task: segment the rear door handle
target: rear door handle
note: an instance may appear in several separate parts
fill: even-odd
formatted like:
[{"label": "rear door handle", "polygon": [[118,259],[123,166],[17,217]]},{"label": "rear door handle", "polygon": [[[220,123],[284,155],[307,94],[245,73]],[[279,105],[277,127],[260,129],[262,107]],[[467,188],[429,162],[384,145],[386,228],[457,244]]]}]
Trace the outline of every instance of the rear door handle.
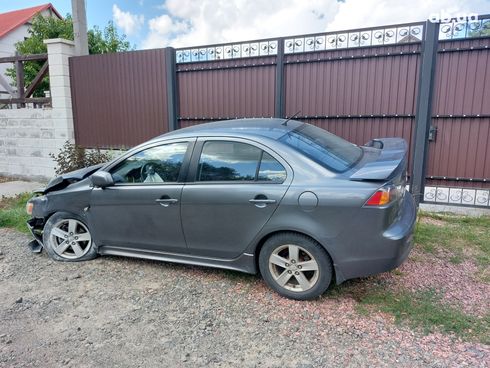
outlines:
[{"label": "rear door handle", "polygon": [[249,200],[249,202],[258,208],[263,208],[267,207],[268,204],[271,204],[276,203],[276,200],[272,199],[268,199],[267,196],[263,195],[264,194],[260,194],[258,195],[257,195],[252,199]]},{"label": "rear door handle", "polygon": [[178,199],[170,198],[159,198],[161,199],[157,199],[154,201],[165,207],[167,207],[171,204],[177,203],[178,201]]},{"label": "rear door handle", "polygon": [[271,204],[276,203],[276,200],[272,199],[250,199],[249,202],[255,204]]}]

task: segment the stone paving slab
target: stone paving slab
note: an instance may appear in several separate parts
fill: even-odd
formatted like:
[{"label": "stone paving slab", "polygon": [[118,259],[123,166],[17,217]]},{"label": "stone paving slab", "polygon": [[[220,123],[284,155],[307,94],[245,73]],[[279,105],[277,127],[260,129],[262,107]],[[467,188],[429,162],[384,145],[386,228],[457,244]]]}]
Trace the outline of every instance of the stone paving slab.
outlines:
[{"label": "stone paving slab", "polygon": [[486,208],[470,207],[459,206],[455,206],[443,204],[439,204],[421,203],[419,208],[423,211],[428,212],[446,212],[453,213],[458,215],[462,215],[474,217],[483,216],[490,216],[490,209]]}]

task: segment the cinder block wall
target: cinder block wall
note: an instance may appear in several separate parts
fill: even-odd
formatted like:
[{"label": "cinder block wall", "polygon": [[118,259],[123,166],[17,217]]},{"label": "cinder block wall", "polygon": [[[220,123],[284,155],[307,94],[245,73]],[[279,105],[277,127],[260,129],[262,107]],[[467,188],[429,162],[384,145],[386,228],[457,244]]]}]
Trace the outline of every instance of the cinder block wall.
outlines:
[{"label": "cinder block wall", "polygon": [[68,69],[68,58],[74,54],[74,45],[72,41],[59,39],[45,40],[48,50],[49,73],[51,85],[52,107],[39,109],[32,108],[10,109],[0,109],[0,175],[21,177],[34,180],[47,180],[54,175],[55,162],[49,157],[49,153],[57,154],[59,150],[67,140],[74,142],[73,116],[71,104],[70,81]]},{"label": "cinder block wall", "polygon": [[49,157],[49,153],[57,153],[59,148],[68,140],[73,140],[73,134],[64,129],[57,129],[57,125],[64,125],[66,118],[62,118],[59,111],[51,109],[0,109],[0,174],[7,176],[17,176],[35,179],[47,179],[54,175],[55,162]]}]

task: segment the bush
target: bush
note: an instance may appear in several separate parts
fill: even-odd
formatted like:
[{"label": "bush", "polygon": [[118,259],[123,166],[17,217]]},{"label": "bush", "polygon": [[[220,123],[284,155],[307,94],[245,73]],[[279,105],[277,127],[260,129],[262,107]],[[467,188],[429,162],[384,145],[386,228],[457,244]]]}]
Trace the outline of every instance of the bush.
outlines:
[{"label": "bush", "polygon": [[88,150],[69,141],[67,140],[57,155],[50,153],[49,155],[57,164],[55,171],[57,175],[59,175],[79,169],[98,164],[110,161],[112,158],[111,153],[103,152],[99,149]]}]

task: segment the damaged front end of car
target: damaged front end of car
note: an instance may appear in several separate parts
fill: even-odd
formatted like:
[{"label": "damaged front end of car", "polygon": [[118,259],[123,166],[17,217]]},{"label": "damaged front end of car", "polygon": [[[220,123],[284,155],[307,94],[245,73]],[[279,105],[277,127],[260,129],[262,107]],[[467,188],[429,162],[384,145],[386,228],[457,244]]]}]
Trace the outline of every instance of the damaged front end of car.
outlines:
[{"label": "damaged front end of car", "polygon": [[45,221],[43,214],[45,210],[47,203],[47,197],[43,194],[46,189],[40,189],[34,192],[34,196],[27,202],[26,207],[26,212],[32,217],[27,221],[27,225],[30,231],[34,238],[28,245],[32,252],[36,253],[40,253],[43,247],[42,238],[42,232],[44,227]]},{"label": "damaged front end of car", "polygon": [[28,245],[32,252],[39,253],[43,250],[43,230],[46,222],[50,215],[60,209],[60,202],[64,201],[63,196],[53,196],[54,192],[60,193],[65,189],[72,185],[77,183],[85,179],[101,168],[105,164],[96,165],[63,174],[52,179],[48,183],[45,188],[34,191],[34,196],[26,203],[26,211],[32,217],[27,221],[27,225],[34,238]]}]

